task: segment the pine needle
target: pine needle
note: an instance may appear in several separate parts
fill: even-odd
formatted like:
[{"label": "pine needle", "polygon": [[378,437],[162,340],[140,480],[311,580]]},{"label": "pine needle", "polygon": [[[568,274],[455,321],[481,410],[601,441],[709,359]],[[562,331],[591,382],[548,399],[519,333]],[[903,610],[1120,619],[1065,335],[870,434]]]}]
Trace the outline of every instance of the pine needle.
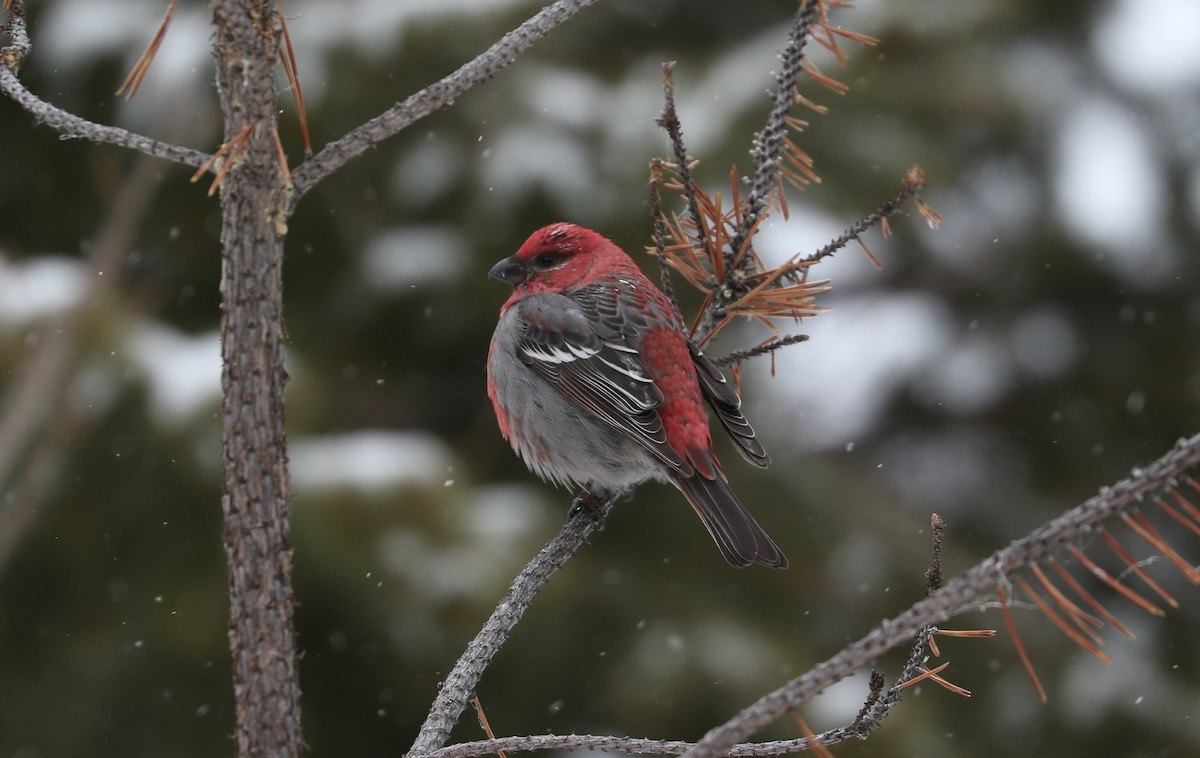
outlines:
[{"label": "pine needle", "polygon": [[1122,513],[1121,518],[1136,534],[1169,559],[1174,566],[1193,584],[1200,584],[1200,571],[1185,559],[1167,543],[1164,537],[1158,532],[1142,512],[1138,511],[1133,515]]},{"label": "pine needle", "polygon": [[1060,564],[1056,560],[1050,559],[1050,564],[1076,594],[1083,601],[1119,632],[1131,640],[1136,639],[1134,634],[1113,615],[1097,600]]},{"label": "pine needle", "polygon": [[1047,693],[1038,678],[1026,651],[1025,647],[1021,641],[1012,618],[1007,601],[1007,597],[1002,585],[998,585],[997,588],[1003,617],[1023,665],[1035,688],[1040,700],[1045,704],[1048,700]]},{"label": "pine needle", "polygon": [[1113,577],[1105,571],[1075,546],[1069,545],[1067,549],[1086,568],[1095,576],[1123,596],[1148,613],[1160,617],[1165,617],[1165,612],[1160,608],[1144,598],[1139,594]]},{"label": "pine needle", "polygon": [[1110,657],[1098,648],[1093,641],[1085,637],[1075,628],[1066,621],[1021,577],[1016,577],[1015,581],[1030,598],[1042,613],[1070,639],[1105,663],[1111,665],[1112,661]]},{"label": "pine needle", "polygon": [[123,95],[126,100],[131,100],[136,93],[149,70],[165,36],[179,0],[170,0],[165,14],[152,39],[129,73],[121,86],[114,94],[119,97]]},{"label": "pine needle", "polygon": [[285,17],[281,9],[276,6],[276,14],[280,25],[281,37],[284,43],[279,49],[281,62],[287,76],[297,114],[306,156],[312,156],[312,150],[305,103],[299,76],[298,66]]},{"label": "pine needle", "polygon": [[1179,602],[1148,575],[1145,571],[1108,530],[1101,528],[1101,535],[1110,547],[1146,585],[1173,608],[1179,608]]}]

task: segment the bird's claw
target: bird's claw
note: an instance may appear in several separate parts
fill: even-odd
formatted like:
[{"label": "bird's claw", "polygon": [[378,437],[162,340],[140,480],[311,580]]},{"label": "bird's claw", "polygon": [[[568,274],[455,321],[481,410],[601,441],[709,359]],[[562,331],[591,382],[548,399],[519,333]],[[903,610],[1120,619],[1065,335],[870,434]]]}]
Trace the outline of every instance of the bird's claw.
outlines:
[{"label": "bird's claw", "polygon": [[609,494],[595,494],[585,491],[575,497],[568,512],[568,518],[570,519],[582,516],[586,516],[596,523],[596,530],[602,530],[610,504],[614,502],[618,496]]}]

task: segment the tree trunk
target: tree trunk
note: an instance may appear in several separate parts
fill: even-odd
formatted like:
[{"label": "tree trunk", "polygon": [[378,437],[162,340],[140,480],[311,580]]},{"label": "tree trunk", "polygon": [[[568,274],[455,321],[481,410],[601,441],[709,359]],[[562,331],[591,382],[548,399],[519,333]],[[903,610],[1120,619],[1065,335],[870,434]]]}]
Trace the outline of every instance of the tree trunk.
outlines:
[{"label": "tree trunk", "polygon": [[227,144],[251,127],[249,141],[222,183],[222,411],[224,463],[223,507],[231,608],[229,630],[236,709],[235,740],[239,756],[298,756],[300,747],[300,707],[294,636],[288,516],[289,489],[284,414],[284,328],[282,304],[282,262],[290,188],[276,154],[274,138],[276,105],[273,78],[277,33],[272,3],[255,0],[212,0],[217,76]]}]

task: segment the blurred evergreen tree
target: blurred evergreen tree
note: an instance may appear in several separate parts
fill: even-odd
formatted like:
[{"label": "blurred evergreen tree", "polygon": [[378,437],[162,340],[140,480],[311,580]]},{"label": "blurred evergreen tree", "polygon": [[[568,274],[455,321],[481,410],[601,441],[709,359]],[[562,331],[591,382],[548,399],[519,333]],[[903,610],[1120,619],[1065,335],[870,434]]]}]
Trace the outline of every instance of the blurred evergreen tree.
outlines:
[{"label": "blurred evergreen tree", "polygon": [[[881,41],[851,58],[845,97],[808,92],[832,108],[801,137],[824,182],[792,197],[793,223],[769,231],[780,244],[814,247],[892,193],[909,164],[924,165],[945,227],[933,234],[918,219],[894,221],[894,238],[870,241],[885,270],[849,254],[830,264],[832,312],[803,325],[813,341],[794,347],[771,379],[764,363],[747,371],[745,395],[777,463],[766,475],[731,463],[730,478],[794,562],[788,573],[729,570],[674,492],[652,485],[618,508],[605,531],[546,589],[478,689],[497,732],[606,732],[690,739],[921,594],[930,509],[947,517],[951,573],[1151,458],[1200,425],[1200,160],[1200,63],[1181,53],[1177,71],[1156,74],[1148,44],[1168,45],[1195,14],[1186,0],[1155,0],[1154,39],[1135,3],[864,2],[844,23]],[[518,569],[564,518],[569,496],[533,481],[497,435],[482,389],[485,348],[503,292],[483,276],[533,229],[560,217],[599,229],[630,251],[648,242],[647,161],[668,151],[653,122],[661,107],[659,64],[674,58],[685,137],[714,188],[745,158],[792,6],[775,1],[599,2],[480,88],[351,164],[306,196],[292,222],[285,282],[292,382],[288,411],[294,461],[327,435],[393,431],[437,463],[419,474],[404,460],[381,485],[298,474],[293,528],[305,733],[314,755],[392,755],[409,745],[441,678]],[[59,455],[58,472],[0,580],[0,755],[218,755],[228,751],[232,716],[220,528],[215,341],[209,378],[183,412],[159,395],[186,337],[211,336],[217,322],[218,209],[181,167],[164,164],[154,200],[120,274],[123,294],[90,322],[69,403],[91,422]],[[1052,701],[1040,707],[1004,639],[954,645],[951,678],[975,691],[969,702],[928,687],[914,694],[871,740],[835,752],[872,755],[1181,755],[1200,750],[1200,601],[1185,586],[1182,609],[1157,622],[1127,614],[1138,641],[1110,640],[1115,666],[1106,670],[1031,613],[1019,619]],[[287,5],[317,146],[467,61],[531,11],[529,3],[463,3],[444,8],[298,2]],[[111,95],[160,16],[161,2],[130,0],[112,7],[67,0],[33,7],[34,53],[21,73],[29,88],[68,110],[167,137],[186,120],[200,147],[219,139],[203,7],[184,7],[137,99],[128,105]],[[52,321],[17,309],[53,256],[81,260],[133,158],[113,148],[59,140],[7,101],[0,101],[5,148],[0,174],[0,265],[14,288],[0,307],[0,357],[7,387]],[[850,720],[866,690],[860,677],[805,709],[815,729]],[[1124,190],[1151,195],[1149,211],[1128,199],[1130,232],[1104,203]],[[1069,184],[1077,144],[1094,145],[1093,183]],[[175,336],[157,360],[138,360],[149,328]],[[284,144],[296,156],[300,145],[285,95]],[[455,735],[479,736],[469,717]],[[994,611],[976,625],[1000,626]]]}]

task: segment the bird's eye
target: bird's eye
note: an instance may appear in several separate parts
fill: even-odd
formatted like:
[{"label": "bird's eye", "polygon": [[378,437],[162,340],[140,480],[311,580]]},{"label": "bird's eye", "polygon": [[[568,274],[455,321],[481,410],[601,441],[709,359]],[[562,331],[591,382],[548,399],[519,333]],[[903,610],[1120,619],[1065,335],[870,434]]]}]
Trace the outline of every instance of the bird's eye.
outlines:
[{"label": "bird's eye", "polygon": [[542,255],[538,260],[539,265],[543,267],[549,267],[553,265],[557,262],[557,258],[555,256],[546,254],[548,255]]}]

